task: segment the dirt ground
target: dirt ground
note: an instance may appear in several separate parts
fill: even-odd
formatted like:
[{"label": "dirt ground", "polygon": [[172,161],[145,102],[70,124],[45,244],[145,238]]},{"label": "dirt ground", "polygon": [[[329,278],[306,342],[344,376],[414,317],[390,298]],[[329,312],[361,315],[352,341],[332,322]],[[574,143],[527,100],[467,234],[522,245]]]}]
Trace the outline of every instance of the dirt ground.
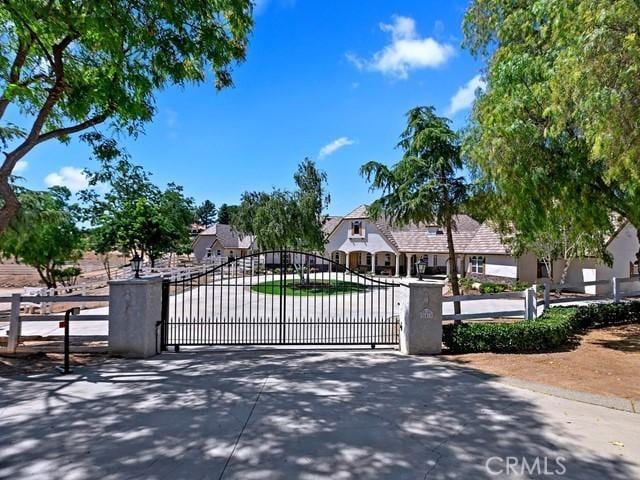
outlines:
[{"label": "dirt ground", "polygon": [[[57,366],[63,365],[63,353],[41,353],[33,353],[17,354],[9,356],[0,356],[0,377],[11,377],[15,376],[48,373],[54,373]],[[72,370],[74,365],[83,365],[99,363],[106,358],[106,354],[94,353],[87,354],[83,353],[70,353],[70,364]]]},{"label": "dirt ground", "polygon": [[569,389],[636,400],[640,399],[640,325],[637,324],[591,330],[580,339],[580,344],[559,352],[526,354],[498,354],[490,353],[451,355],[444,355],[443,358],[487,373],[541,383]]}]

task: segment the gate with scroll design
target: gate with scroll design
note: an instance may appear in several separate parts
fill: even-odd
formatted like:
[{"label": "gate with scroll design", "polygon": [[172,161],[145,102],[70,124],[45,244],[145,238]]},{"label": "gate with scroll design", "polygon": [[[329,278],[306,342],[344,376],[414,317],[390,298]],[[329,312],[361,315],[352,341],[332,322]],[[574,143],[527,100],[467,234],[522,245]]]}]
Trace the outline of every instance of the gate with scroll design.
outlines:
[{"label": "gate with scroll design", "polygon": [[187,274],[164,280],[161,333],[163,347],[187,345],[372,345],[393,345],[398,343],[398,292],[399,284],[354,272],[327,258],[309,253],[283,250],[258,253],[228,261],[198,274]]}]

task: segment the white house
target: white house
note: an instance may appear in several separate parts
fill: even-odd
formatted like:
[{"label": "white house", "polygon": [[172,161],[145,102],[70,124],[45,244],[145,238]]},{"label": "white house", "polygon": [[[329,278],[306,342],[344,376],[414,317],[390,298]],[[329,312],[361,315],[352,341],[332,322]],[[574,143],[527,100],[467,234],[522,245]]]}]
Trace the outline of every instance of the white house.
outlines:
[{"label": "white house", "polygon": [[[322,254],[345,268],[360,272],[381,275],[407,276],[416,275],[415,263],[423,258],[428,262],[427,274],[444,275],[449,271],[448,247],[444,229],[437,225],[409,225],[400,228],[392,227],[382,219],[375,220],[369,216],[366,205],[361,205],[343,217],[329,217],[323,226],[327,237],[326,250]],[[480,224],[467,215],[455,216],[456,230],[453,234],[459,272],[464,272],[467,276],[483,280],[539,282],[549,276],[543,265],[533,254],[525,254],[518,257],[511,254],[508,247],[489,223]],[[623,223],[609,240],[607,248],[613,259],[611,268],[594,258],[573,261],[568,271],[567,284],[596,280],[609,280],[615,276],[621,278],[639,274],[635,256],[639,245],[636,230],[631,224]],[[240,238],[228,225],[217,224],[200,233],[192,245],[197,262],[208,256],[239,257],[258,251],[253,237]],[[562,262],[556,262],[552,270],[553,281],[558,281],[562,271]],[[605,287],[585,287],[588,293],[606,291]],[[274,257],[271,261],[278,263],[278,259]]]},{"label": "white house", "polygon": [[[400,228],[393,228],[383,220],[374,220],[369,216],[365,204],[341,218],[333,218],[325,254],[347,268],[358,271],[400,276],[415,275],[415,263],[423,257],[428,261],[428,274],[448,274],[448,253],[446,237],[443,227],[435,225],[410,225]],[[479,279],[499,281],[522,281],[533,283],[542,281],[548,275],[542,263],[533,254],[525,254],[518,257],[512,255],[498,233],[487,223],[480,224],[467,215],[458,215],[455,219],[457,228],[453,235],[458,264],[458,271]],[[614,277],[622,278],[639,274],[635,254],[638,250],[638,241],[635,228],[626,222],[610,238],[607,248],[614,260],[611,268],[594,258],[574,261],[568,271],[567,283],[577,283],[595,280],[609,280]],[[558,281],[562,270],[562,262],[557,262],[552,271],[553,281]],[[587,293],[594,288],[586,287]]]}]

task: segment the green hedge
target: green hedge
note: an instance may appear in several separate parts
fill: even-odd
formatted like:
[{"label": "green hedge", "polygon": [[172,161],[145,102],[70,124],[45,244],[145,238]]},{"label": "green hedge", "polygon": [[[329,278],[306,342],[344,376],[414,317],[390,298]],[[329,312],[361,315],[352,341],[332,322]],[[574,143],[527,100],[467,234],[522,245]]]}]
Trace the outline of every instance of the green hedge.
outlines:
[{"label": "green hedge", "polygon": [[443,341],[452,353],[467,353],[490,352],[503,353],[544,351],[560,347],[568,343],[575,333],[586,328],[595,328],[613,325],[640,322],[640,302],[597,304],[581,307],[555,307],[548,310],[536,320],[520,321],[509,323],[491,323],[487,322],[463,323],[456,325],[444,325]]}]

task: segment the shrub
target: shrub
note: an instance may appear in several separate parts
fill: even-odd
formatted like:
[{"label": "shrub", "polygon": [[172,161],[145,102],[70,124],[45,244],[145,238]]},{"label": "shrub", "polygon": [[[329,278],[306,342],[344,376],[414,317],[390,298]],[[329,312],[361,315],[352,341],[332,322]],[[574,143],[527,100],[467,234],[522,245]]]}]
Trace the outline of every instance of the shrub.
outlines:
[{"label": "shrub", "polygon": [[473,283],[474,283],[473,279],[472,279],[468,277],[463,277],[459,279],[459,284],[465,291],[469,291],[473,289]]},{"label": "shrub", "polygon": [[548,310],[536,320],[520,321],[509,323],[485,323],[481,322],[443,325],[443,341],[452,353],[496,352],[497,353],[542,351],[557,348],[567,343],[579,331],[588,328],[597,328],[605,326],[640,322],[640,302],[597,304],[580,307],[555,307]]},{"label": "shrub", "polygon": [[484,294],[499,293],[507,291],[507,285],[490,282],[485,282],[480,285],[480,293]]},{"label": "shrub", "polygon": [[511,285],[510,286],[510,290],[513,291],[522,291],[527,289],[531,287],[531,284],[527,282],[517,281]]}]

